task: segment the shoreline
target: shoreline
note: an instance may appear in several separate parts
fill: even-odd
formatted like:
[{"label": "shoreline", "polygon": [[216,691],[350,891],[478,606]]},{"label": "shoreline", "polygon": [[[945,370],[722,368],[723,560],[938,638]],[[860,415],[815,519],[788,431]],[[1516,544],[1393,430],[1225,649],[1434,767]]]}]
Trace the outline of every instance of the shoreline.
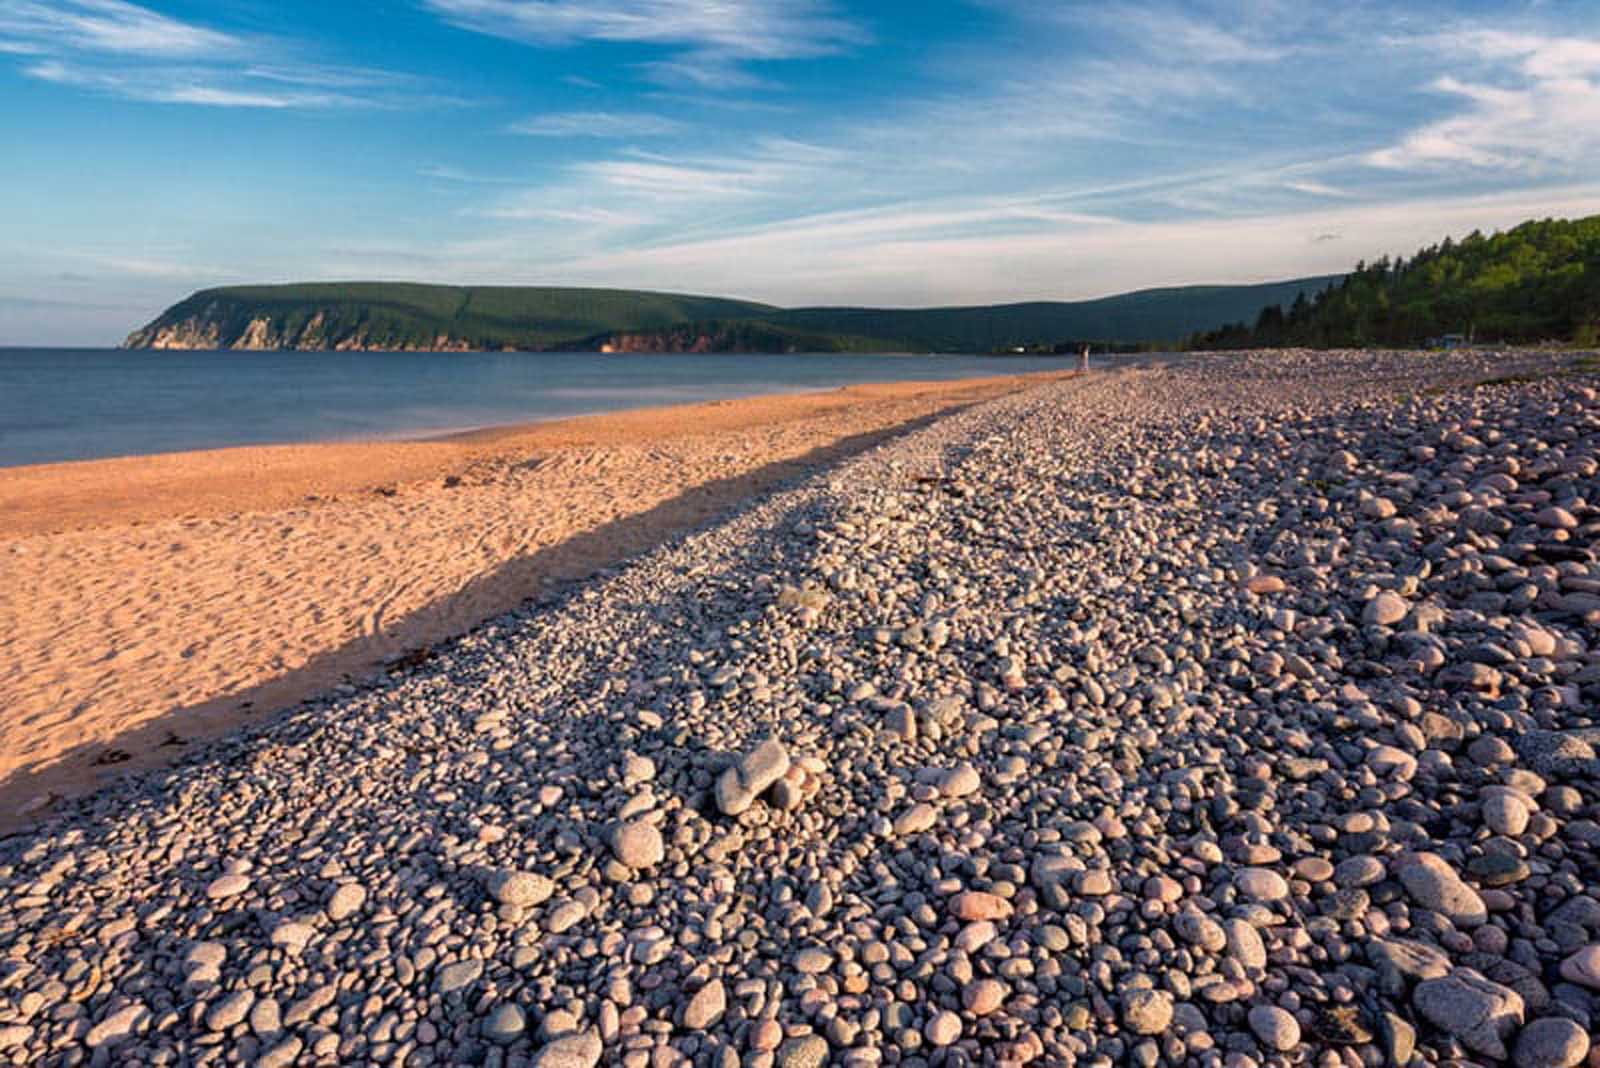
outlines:
[{"label": "shoreline", "polygon": [[[309,494],[348,493],[396,482],[450,477],[455,467],[512,452],[617,444],[644,436],[660,437],[749,427],[774,414],[781,418],[828,413],[859,402],[945,391],[981,390],[1008,381],[1049,381],[1076,373],[1064,370],[963,378],[877,382],[611,410],[442,431],[400,432],[400,436],[239,445],[0,467],[0,539],[67,532],[109,524],[265,510],[302,502],[291,495],[299,488]],[[299,479],[293,486],[265,486],[268,496],[256,505],[226,490],[233,479]],[[671,430],[654,424],[676,418],[695,424],[693,429]],[[355,461],[364,463],[361,472],[326,469]],[[97,504],[107,510],[102,516],[81,514]],[[159,494],[152,500],[135,500],[133,494]]]},{"label": "shoreline", "polygon": [[577,1064],[719,1060],[869,1066],[935,1046],[929,1061],[1050,1065],[1106,1061],[1216,1067],[1224,1050],[1256,1065],[1502,1062],[1528,1068],[1592,1065],[1589,1020],[1600,981],[1595,895],[1600,616],[1600,376],[1548,360],[1507,376],[1504,361],[1345,352],[1323,359],[1246,353],[1180,369],[1089,376],[996,396],[780,488],[535,608],[500,617],[368,686],[351,687],[203,747],[169,773],[125,777],[0,841],[11,907],[0,912],[12,1008],[0,1044],[20,1064],[89,1059],[168,1064],[207,1047],[238,1063],[397,1061]]},{"label": "shoreline", "polygon": [[[380,402],[370,410],[357,403],[303,418],[284,417],[304,405],[320,385],[350,388],[336,376],[326,383],[317,376],[278,391],[253,433],[240,435],[236,419],[216,419],[237,404],[254,414],[253,401],[229,391],[227,376],[215,384],[223,395],[194,398],[190,406],[211,407],[210,417],[191,424],[180,410],[145,411],[151,424],[175,421],[174,433],[153,433],[136,419],[104,436],[94,432],[74,434],[71,427],[47,427],[42,440],[24,432],[10,448],[0,449],[0,470],[133,458],[177,452],[206,452],[230,449],[434,440],[474,432],[654,408],[833,390],[858,385],[924,384],[1071,370],[1074,364],[1062,356],[965,354],[919,357],[914,354],[866,354],[844,357],[817,356],[825,370],[812,374],[790,354],[704,354],[705,359],[727,362],[726,377],[715,371],[712,379],[684,381],[654,357],[581,353],[525,354],[530,357],[548,355],[562,361],[561,375],[576,371],[579,380],[563,385],[511,375],[508,393],[487,404],[482,391],[499,388],[488,380],[419,405],[417,395],[379,387]],[[202,355],[220,358],[189,370],[204,377],[228,364],[225,351]],[[800,375],[767,373],[760,360],[781,361]],[[30,404],[54,405],[63,399],[47,388],[41,396],[27,397]],[[63,350],[101,359],[127,350]],[[31,347],[14,349],[26,359],[51,350]],[[65,366],[53,364],[38,369],[48,380]],[[82,427],[95,427],[94,413],[84,413]],[[166,388],[183,389],[193,382],[166,382]],[[896,366],[907,360],[920,362],[921,366]],[[584,379],[602,369],[600,380]],[[471,353],[492,358],[502,353]],[[283,356],[275,351],[255,355]]]},{"label": "shoreline", "polygon": [[22,823],[18,810],[43,797],[68,797],[92,790],[117,773],[169,764],[193,745],[366,676],[386,663],[443,642],[549,591],[693,530],[788,482],[964,407],[1073,375],[1066,371],[967,379],[880,383],[622,411],[472,430],[435,440],[240,447],[0,469],[0,557],[11,577],[0,597],[0,687],[0,831]]}]

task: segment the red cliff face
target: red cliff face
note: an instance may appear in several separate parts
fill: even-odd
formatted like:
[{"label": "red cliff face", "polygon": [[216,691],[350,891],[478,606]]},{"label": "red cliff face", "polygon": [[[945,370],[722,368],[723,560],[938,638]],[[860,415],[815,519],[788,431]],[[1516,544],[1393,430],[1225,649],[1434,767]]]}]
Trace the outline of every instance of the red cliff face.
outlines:
[{"label": "red cliff face", "polygon": [[600,345],[601,351],[623,353],[706,353],[718,350],[717,339],[709,334],[694,332],[663,331],[649,334],[615,334]]}]

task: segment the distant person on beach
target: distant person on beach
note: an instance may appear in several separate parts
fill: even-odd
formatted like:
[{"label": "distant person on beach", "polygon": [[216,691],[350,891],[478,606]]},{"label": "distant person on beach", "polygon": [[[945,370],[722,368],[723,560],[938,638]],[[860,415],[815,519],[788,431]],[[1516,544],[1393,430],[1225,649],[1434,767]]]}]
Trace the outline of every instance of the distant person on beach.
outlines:
[{"label": "distant person on beach", "polygon": [[1079,372],[1087,372],[1089,369],[1090,346],[1084,345],[1080,353]]}]

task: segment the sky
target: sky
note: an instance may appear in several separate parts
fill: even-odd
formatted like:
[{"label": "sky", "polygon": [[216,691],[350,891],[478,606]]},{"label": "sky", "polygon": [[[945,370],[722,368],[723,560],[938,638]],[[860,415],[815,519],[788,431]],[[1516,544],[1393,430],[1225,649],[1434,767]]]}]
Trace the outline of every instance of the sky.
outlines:
[{"label": "sky", "polygon": [[1080,2],[1072,0],[276,0],[0,0],[0,344],[107,345],[197,288],[247,282],[368,279],[652,288],[798,304],[930,305],[1092,297],[1160,285],[1263,281],[1345,271],[1359,260],[1408,253],[1445,236],[1600,211],[1600,3],[1590,0]]}]

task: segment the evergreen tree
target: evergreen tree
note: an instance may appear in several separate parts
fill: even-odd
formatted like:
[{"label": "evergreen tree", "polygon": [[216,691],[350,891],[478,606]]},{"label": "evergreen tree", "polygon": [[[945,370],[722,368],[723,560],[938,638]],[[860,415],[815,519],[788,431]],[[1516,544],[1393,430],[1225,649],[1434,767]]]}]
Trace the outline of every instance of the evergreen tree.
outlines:
[{"label": "evergreen tree", "polygon": [[1600,341],[1600,215],[1583,219],[1531,221],[1491,237],[1475,231],[1458,242],[1448,239],[1417,252],[1411,259],[1383,257],[1373,263],[1359,262],[1352,273],[1310,298],[1301,293],[1285,314],[1280,304],[1261,309],[1253,328],[1235,323],[1190,339],[1194,348],[1396,346],[1414,346],[1445,333],[1469,334],[1484,342],[1527,342],[1545,340]]}]

